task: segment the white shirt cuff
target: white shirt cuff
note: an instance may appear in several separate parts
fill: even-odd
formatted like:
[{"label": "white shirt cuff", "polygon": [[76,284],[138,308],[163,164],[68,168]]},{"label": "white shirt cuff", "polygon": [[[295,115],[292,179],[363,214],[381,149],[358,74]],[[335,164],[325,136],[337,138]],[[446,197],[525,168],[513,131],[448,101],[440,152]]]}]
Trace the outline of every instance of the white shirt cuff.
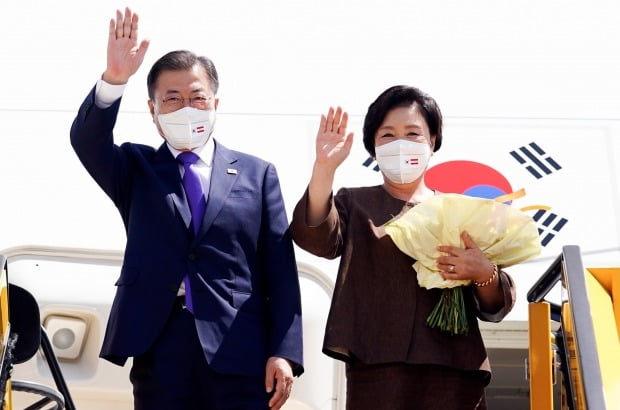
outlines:
[{"label": "white shirt cuff", "polygon": [[120,98],[122,97],[126,84],[114,85],[108,83],[100,78],[96,83],[95,94],[95,103],[99,108],[104,109],[109,107]]}]

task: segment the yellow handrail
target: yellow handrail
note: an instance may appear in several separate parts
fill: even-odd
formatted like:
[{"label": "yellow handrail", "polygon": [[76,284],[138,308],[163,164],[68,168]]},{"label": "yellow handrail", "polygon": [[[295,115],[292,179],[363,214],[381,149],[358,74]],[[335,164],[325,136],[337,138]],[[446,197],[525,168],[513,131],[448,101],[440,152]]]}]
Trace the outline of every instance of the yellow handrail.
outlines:
[{"label": "yellow handrail", "polygon": [[553,410],[553,357],[551,343],[550,305],[546,302],[540,302],[536,303],[530,303],[528,307],[529,313],[529,360],[530,410]]},{"label": "yellow handrail", "polygon": [[[620,290],[620,268],[588,268],[585,273],[586,277],[586,285],[590,303],[591,315],[595,319],[593,320],[596,348],[599,353],[600,363],[600,370],[602,381],[602,389],[605,401],[610,406],[620,406],[620,329],[618,329],[620,306],[619,294]],[[614,294],[614,284],[616,293]]]},{"label": "yellow handrail", "polygon": [[550,328],[549,305],[542,299],[555,283],[561,282],[564,292],[562,305],[557,307],[561,325],[558,335],[560,355],[563,361],[562,409],[573,408],[577,410],[606,410],[617,409],[620,402],[620,320],[620,268],[584,268],[579,246],[564,246],[562,253],[528,293],[530,304],[530,402],[532,410],[550,410],[553,405],[552,393],[554,364],[551,352],[552,344]]}]

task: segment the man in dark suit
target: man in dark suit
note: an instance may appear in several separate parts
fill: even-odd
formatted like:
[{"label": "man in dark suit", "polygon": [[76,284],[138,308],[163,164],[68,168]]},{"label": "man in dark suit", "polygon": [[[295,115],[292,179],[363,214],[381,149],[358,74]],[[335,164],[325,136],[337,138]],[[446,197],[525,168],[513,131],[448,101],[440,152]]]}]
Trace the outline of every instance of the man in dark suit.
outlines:
[{"label": "man in dark suit", "polygon": [[[101,353],[101,357],[122,366],[128,357],[134,357],[130,378],[133,384],[135,409],[279,409],[289,397],[294,376],[303,373],[302,356],[301,302],[295,258],[277,174],[273,165],[250,155],[230,150],[211,137],[217,105],[218,76],[211,60],[186,51],[169,52],[154,64],[148,76],[149,108],[158,132],[166,140],[158,149],[133,143],[114,145],[113,131],[124,86],[141,65],[148,46],[148,41],[138,42],[138,15],[127,9],[110,21],[106,71],[83,103],[71,128],[71,143],[83,165],[118,208],[126,229],[127,239],[124,259]],[[195,179],[193,189],[185,184],[185,177]]]}]

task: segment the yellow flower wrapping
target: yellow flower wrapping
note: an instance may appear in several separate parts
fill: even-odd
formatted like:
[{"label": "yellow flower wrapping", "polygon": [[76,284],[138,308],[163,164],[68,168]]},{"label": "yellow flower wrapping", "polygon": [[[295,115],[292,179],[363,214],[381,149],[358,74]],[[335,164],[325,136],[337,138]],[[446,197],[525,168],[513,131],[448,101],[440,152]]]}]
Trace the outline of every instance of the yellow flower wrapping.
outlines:
[{"label": "yellow flower wrapping", "polygon": [[384,227],[386,232],[401,251],[415,259],[413,267],[416,271],[419,285],[425,288],[450,288],[467,284],[471,281],[444,280],[439,274],[435,263],[441,253],[435,248],[439,245],[449,245],[464,248],[460,235],[462,231],[467,231],[478,246],[489,260],[502,267],[510,266],[538,255],[541,251],[540,240],[536,224],[528,215],[508,205],[489,199],[479,198],[458,194],[440,194],[426,200],[389,222]]}]

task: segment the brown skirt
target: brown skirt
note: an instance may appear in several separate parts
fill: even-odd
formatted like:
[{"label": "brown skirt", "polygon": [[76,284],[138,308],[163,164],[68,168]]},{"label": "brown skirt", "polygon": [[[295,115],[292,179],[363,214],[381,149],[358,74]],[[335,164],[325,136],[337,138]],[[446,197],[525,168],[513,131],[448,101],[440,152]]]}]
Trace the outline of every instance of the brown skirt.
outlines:
[{"label": "brown skirt", "polygon": [[412,410],[416,409],[431,410],[470,410],[474,409],[481,410],[486,409],[484,389],[488,381],[488,373],[483,371],[464,371],[436,365],[394,364],[388,364],[368,365],[357,362],[347,366],[347,395],[346,410]]}]

